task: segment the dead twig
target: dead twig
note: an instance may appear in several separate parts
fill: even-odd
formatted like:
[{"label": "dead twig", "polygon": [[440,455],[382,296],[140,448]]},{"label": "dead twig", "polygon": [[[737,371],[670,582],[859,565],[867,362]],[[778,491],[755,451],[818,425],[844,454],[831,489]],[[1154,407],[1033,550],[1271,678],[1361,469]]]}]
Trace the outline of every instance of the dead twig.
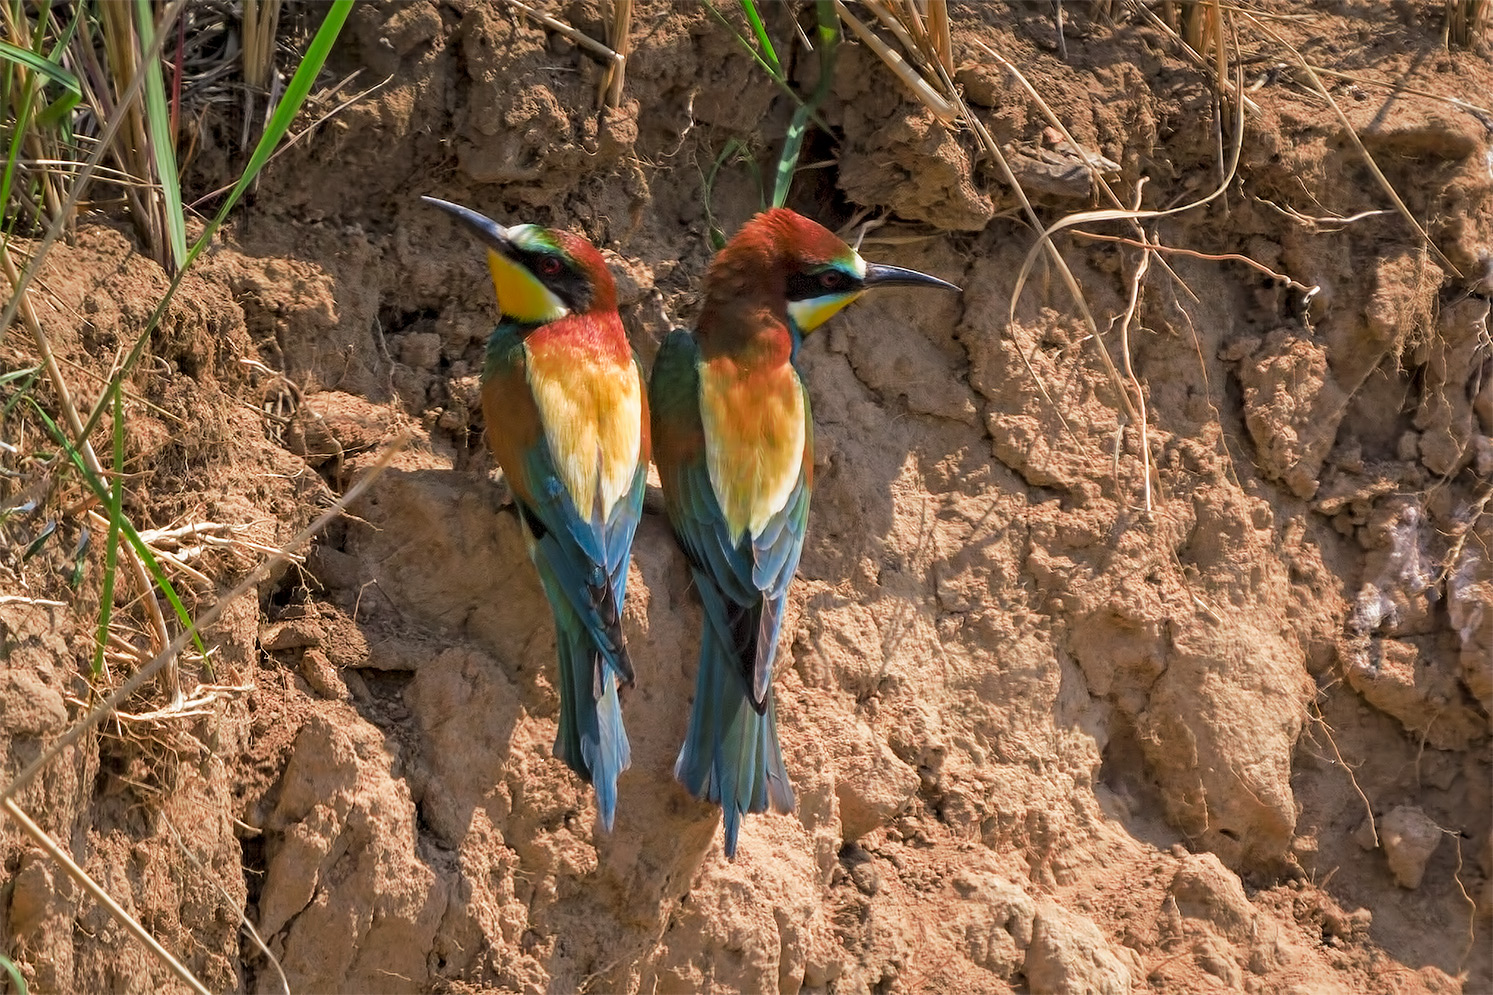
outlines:
[{"label": "dead twig", "polygon": [[209,990],[96,882],[36,823],[7,795],[3,800],[4,808],[20,827],[80,885],[102,905],[116,921],[148,947],[157,958],[184,984],[201,995],[211,995]]},{"label": "dead twig", "polygon": [[1351,122],[1323,84],[1315,69],[1298,50],[1280,35],[1247,12],[1241,12],[1248,18],[1269,38],[1289,52],[1306,75],[1313,89],[1326,101],[1343,128],[1348,138],[1360,155],[1381,188],[1389,197],[1400,214],[1447,269],[1459,278],[1465,278],[1463,274],[1437,246],[1419,222],[1411,213],[1363,143]]}]

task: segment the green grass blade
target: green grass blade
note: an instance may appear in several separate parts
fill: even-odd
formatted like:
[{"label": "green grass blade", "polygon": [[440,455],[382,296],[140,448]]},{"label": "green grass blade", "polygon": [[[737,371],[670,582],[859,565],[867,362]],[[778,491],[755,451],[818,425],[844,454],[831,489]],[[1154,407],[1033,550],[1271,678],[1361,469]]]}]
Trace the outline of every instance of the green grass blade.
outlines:
[{"label": "green grass blade", "polygon": [[28,995],[28,989],[24,977],[14,963],[6,956],[0,954],[0,969],[4,970],[8,976],[11,984],[15,989],[17,995]]},{"label": "green grass blade", "polygon": [[55,518],[47,521],[40,532],[26,547],[21,557],[22,562],[27,561],[39,552],[56,531],[58,524]]},{"label": "green grass blade", "polygon": [[85,526],[81,529],[79,538],[73,553],[74,565],[69,577],[69,586],[75,589],[80,586],[86,571],[86,554],[91,541],[91,531]]},{"label": "green grass blade", "polygon": [[[229,213],[252,183],[286,133],[313,86],[352,8],[353,0],[335,0],[285,91],[275,113],[267,124],[243,174],[193,246],[116,375],[116,380],[121,380],[134,366],[165,312],[187,270],[208,244]],[[106,398],[101,398],[93,409],[85,426],[82,439],[90,436],[103,412]]]},{"label": "green grass blade", "polygon": [[713,253],[724,247],[727,241],[724,231],[716,225],[712,208],[714,183],[721,168],[730,158],[745,149],[745,142],[738,138],[731,138],[721,153],[717,156],[703,182],[704,204],[710,248]]},{"label": "green grass blade", "polygon": [[0,377],[0,386],[23,377],[26,379],[0,410],[0,422],[9,417],[14,408],[23,400],[27,398],[31,389],[41,374],[41,366],[14,371]]},{"label": "green grass blade", "polygon": [[105,548],[105,569],[102,584],[98,633],[92,670],[95,677],[102,673],[103,659],[112,612],[117,571],[118,548],[122,510],[123,453],[124,447],[122,392],[120,385],[116,383],[112,389],[114,405],[113,458],[113,477],[107,506],[109,525]]},{"label": "green grass blade", "polygon": [[[751,56],[781,90],[794,101],[801,112],[806,106],[805,101],[790,87],[779,66],[769,64],[764,57],[709,0],[702,0],[707,11],[734,36],[740,47]],[[831,132],[829,125],[814,107],[809,107],[805,115],[827,133]],[[822,38],[825,31],[824,15],[821,10],[819,15],[820,21],[818,31]],[[838,31],[834,28],[834,37],[838,39]]]},{"label": "green grass blade", "polygon": [[335,0],[308,48],[295,74],[287,85],[280,102],[265,128],[244,172],[218,214],[223,217],[252,182],[286,133],[315,82],[353,6],[353,0]]},{"label": "green grass blade", "polygon": [[0,386],[2,386],[16,380],[35,375],[41,368],[38,366],[31,367],[0,373]]},{"label": "green grass blade", "polygon": [[[185,267],[188,254],[185,230],[185,219],[180,190],[174,144],[171,133],[169,108],[166,101],[164,81],[159,58],[142,67],[146,73],[144,101],[147,133],[165,206],[166,224],[173,265],[178,270]],[[136,0],[136,15],[141,51],[148,51],[155,36],[151,0]]]},{"label": "green grass blade", "polygon": [[765,57],[732,25],[710,0],[704,0],[704,5],[709,13],[732,33],[738,43],[769,75],[779,86],[788,89],[786,80],[783,76],[780,67],[768,63]]},{"label": "green grass blade", "polygon": [[816,6],[818,51],[820,58],[820,76],[811,98],[796,109],[785,133],[784,144],[777,164],[772,205],[779,208],[785,205],[791,187],[810,117],[827,97],[833,85],[834,69],[839,40],[838,17],[831,0],[817,0]]},{"label": "green grass blade", "polygon": [[0,213],[4,213],[11,203],[10,198],[16,166],[21,154],[21,145],[30,127],[32,95],[28,87],[28,92],[22,96],[21,102],[13,128],[9,146],[6,151],[6,159],[3,171],[0,175]]},{"label": "green grass blade", "polygon": [[36,117],[37,125],[42,128],[49,129],[57,128],[67,122],[72,112],[81,101],[81,96],[67,91],[62,96],[48,104]]},{"label": "green grass blade", "polygon": [[775,77],[783,77],[781,65],[774,48],[762,22],[755,0],[739,0],[743,12],[759,44],[764,61],[770,66]]},{"label": "green grass blade", "polygon": [[[118,525],[126,540],[144,563],[150,576],[170,603],[178,619],[191,634],[194,644],[205,660],[207,652],[196,626],[153,553],[130,522],[122,514],[117,517]],[[110,499],[110,490],[88,467],[80,452],[36,401],[28,398],[32,408],[52,435],[64,449],[71,462],[100,502],[107,504]]]},{"label": "green grass blade", "polygon": [[37,53],[4,41],[0,41],[0,58],[16,63],[45,76],[50,80],[81,97],[82,93],[80,83],[74,75],[56,63]]}]

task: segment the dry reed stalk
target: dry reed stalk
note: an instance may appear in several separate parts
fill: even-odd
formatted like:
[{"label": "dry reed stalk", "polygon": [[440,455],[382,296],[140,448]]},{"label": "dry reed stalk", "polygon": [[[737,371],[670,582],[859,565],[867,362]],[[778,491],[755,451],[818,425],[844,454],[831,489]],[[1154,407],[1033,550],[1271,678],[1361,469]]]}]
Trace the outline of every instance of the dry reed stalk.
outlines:
[{"label": "dry reed stalk", "polygon": [[261,953],[275,970],[285,995],[292,995],[288,980],[278,959],[270,950],[254,925],[248,918],[243,910],[217,879],[213,872],[187,847],[181,835],[163,811],[161,816],[180,850],[198,871],[213,887],[230,907],[235,909],[241,924]]},{"label": "dry reed stalk", "polygon": [[1360,155],[1381,188],[1389,197],[1400,214],[1422,239],[1423,243],[1442,263],[1451,272],[1461,279],[1465,276],[1435,244],[1418,220],[1414,217],[1362,142],[1351,122],[1319,78],[1315,69],[1295,47],[1256,17],[1245,13],[1248,18],[1274,42],[1289,51],[1307,77],[1316,93],[1325,100],[1339,121],[1348,138]]},{"label": "dry reed stalk", "polygon": [[1447,47],[1471,48],[1487,29],[1493,9],[1493,0],[1445,0],[1443,35],[1443,44]]},{"label": "dry reed stalk", "polygon": [[242,60],[245,83],[254,89],[265,90],[274,71],[275,41],[278,29],[282,0],[252,0],[243,0],[243,41]]},{"label": "dry reed stalk", "polygon": [[946,72],[952,75],[954,71],[951,30],[951,21],[949,17],[947,0],[926,0],[928,33],[933,45],[934,52]]},{"label": "dry reed stalk", "polygon": [[[947,126],[951,126],[957,121],[959,113],[957,106],[938,92],[898,53],[879,38],[872,30],[849,11],[842,0],[834,0],[834,6],[841,19],[913,92],[919,101]],[[917,45],[897,20],[883,5],[872,0],[863,0],[864,4],[877,15],[910,51],[917,51]]]},{"label": "dry reed stalk", "polygon": [[1139,14],[1174,40],[1188,59],[1213,74],[1218,86],[1233,100],[1242,100],[1245,108],[1252,114],[1258,114],[1261,108],[1243,93],[1242,81],[1238,83],[1225,77],[1220,80],[1217,75],[1217,64],[1209,62],[1208,58],[1196,50],[1161,16],[1157,14],[1142,0],[1132,0],[1132,8]]},{"label": "dry reed stalk", "polygon": [[[122,171],[146,181],[143,185],[124,188],[139,235],[155,260],[169,269],[170,253],[165,205],[155,161],[151,154],[143,103],[131,102],[125,107],[125,139],[111,149]],[[126,2],[108,2],[100,5],[101,26],[106,56],[104,62],[114,93],[122,93],[133,80],[143,78],[149,61],[141,58],[139,39],[134,19],[134,5]]]},{"label": "dry reed stalk", "polygon": [[633,0],[613,0],[611,20],[608,31],[608,40],[616,58],[603,79],[603,89],[606,106],[614,108],[619,107],[625,77],[626,61],[631,49],[630,35],[633,12]]}]

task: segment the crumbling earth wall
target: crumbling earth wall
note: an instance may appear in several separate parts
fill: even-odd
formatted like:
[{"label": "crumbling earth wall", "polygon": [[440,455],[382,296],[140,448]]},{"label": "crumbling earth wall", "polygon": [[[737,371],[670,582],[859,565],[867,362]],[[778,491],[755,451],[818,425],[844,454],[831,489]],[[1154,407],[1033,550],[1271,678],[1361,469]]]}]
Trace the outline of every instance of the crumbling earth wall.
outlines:
[{"label": "crumbling earth wall", "polygon": [[[930,116],[861,45],[844,46],[824,114],[840,140],[811,139],[793,205],[834,227],[873,212],[862,252],[959,282],[962,298],[871,298],[808,339],[801,356],[816,415],[816,483],[809,537],[788,611],[778,714],[799,811],[748,819],[734,864],[720,854],[717,809],[693,801],[670,777],[690,702],[700,613],[655,497],[638,533],[625,622],[640,678],[624,705],[633,750],[612,835],[597,831],[591,793],[554,758],[553,633],[504,484],[481,447],[476,375],[494,311],[481,256],[420,194],[462,201],[501,219],[573,226],[604,247],[619,279],[624,321],[646,365],[663,333],[694,316],[712,222],[730,232],[761,205],[751,171],[730,164],[704,179],[733,138],[770,162],[791,107],[704,8],[642,4],[621,109],[593,109],[601,70],[574,46],[504,6],[421,2],[357,10],[334,62],[384,84],[278,163],[229,239],[204,263],[137,380],[136,464],[156,474],[132,491],[144,517],[214,516],[285,539],[405,431],[414,442],[309,556],[218,627],[220,684],[236,686],[208,715],[84,741],[25,799],[213,987],[279,991],[279,976],[237,928],[244,909],[297,991],[1046,991],[1475,992],[1490,988],[1489,714],[1493,689],[1493,574],[1485,511],[1493,468],[1493,363],[1487,326],[1493,142],[1483,116],[1361,84],[1333,85],[1348,122],[1445,256],[1432,254],[1382,195],[1341,124],[1296,74],[1272,69],[1252,88],[1237,172],[1214,204],[1147,225],[1159,244],[1207,255],[1159,254],[1126,325],[1139,250],[1109,241],[1059,238],[1104,337],[1092,338],[1055,273],[1038,266],[1008,318],[1016,278],[1033,238],[993,165]],[[1118,185],[1157,209],[1199,199],[1218,185],[1232,123],[1216,129],[1211,80],[1142,19],[1071,15],[1061,47],[1046,4],[955,8],[956,77],[1051,219],[1095,205],[1088,184],[1051,178],[1047,119],[975,41],[1011,57],[1078,141],[1115,162]],[[8,834],[2,926],[39,990],[154,990],[171,982],[40,857]],[[1446,55],[1429,17],[1350,4],[1279,25],[1320,65],[1470,99],[1491,89],[1486,59]],[[162,285],[116,231],[93,227],[56,253],[49,280],[58,350],[84,365],[129,340]],[[4,606],[3,736],[11,766],[66,725],[88,642],[58,637],[68,623]],[[596,3],[570,2],[554,12],[590,35],[603,23]],[[1246,29],[1249,51],[1286,57]]]}]

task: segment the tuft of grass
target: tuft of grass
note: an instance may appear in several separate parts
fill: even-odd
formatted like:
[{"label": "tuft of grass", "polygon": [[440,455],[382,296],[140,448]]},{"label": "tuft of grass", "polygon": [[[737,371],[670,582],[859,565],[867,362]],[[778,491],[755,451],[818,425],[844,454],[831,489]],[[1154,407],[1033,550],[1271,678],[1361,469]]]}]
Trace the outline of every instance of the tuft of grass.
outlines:
[{"label": "tuft of grass", "polygon": [[80,8],[57,37],[27,20],[19,0],[4,8],[4,38],[0,38],[0,107],[4,108],[9,125],[4,171],[0,178],[0,208],[8,218],[7,231],[24,218],[27,227],[39,226],[47,214],[56,215],[61,201],[59,178],[50,171],[31,164],[58,159],[71,144],[71,112],[82,100],[82,87],[77,77],[61,64],[62,56],[76,30],[81,12]]},{"label": "tuft of grass", "polygon": [[709,171],[703,178],[703,199],[708,240],[712,252],[717,252],[725,246],[727,239],[725,232],[718,224],[712,207],[714,187],[722,167],[740,164],[746,168],[754,181],[758,191],[759,202],[764,199],[762,176],[755,157],[748,142],[740,138],[731,138],[715,159]]},{"label": "tuft of grass", "polygon": [[[146,74],[144,115],[148,151],[159,191],[157,205],[163,231],[157,235],[166,243],[157,250],[172,271],[183,266],[187,253],[184,213],[177,169],[174,114],[167,102],[164,78],[160,59],[150,59],[142,65]],[[149,49],[155,30],[151,0],[135,0],[135,27],[141,51]]]},{"label": "tuft of grass", "polygon": [[937,45],[928,31],[928,24],[912,5],[899,4],[894,8],[889,0],[863,0],[863,4],[897,40],[912,61],[880,38],[872,29],[853,14],[841,0],[833,0],[838,16],[912,92],[917,99],[946,126],[952,127],[959,118],[958,104],[948,95],[952,84],[942,77],[952,77],[952,53],[947,69],[936,54]]},{"label": "tuft of grass", "polygon": [[[123,455],[126,414],[123,385],[163,317],[186,272],[261,171],[308,96],[351,9],[351,0],[337,0],[331,7],[266,125],[255,149],[238,180],[198,239],[187,248],[184,227],[166,237],[170,255],[161,262],[173,271],[173,280],[123,363],[117,367],[85,424],[81,419],[44,332],[30,306],[26,293],[65,217],[84,192],[93,167],[112,146],[97,143],[88,162],[72,178],[68,191],[52,221],[47,239],[33,251],[24,275],[18,273],[10,257],[10,238],[0,239],[0,260],[12,286],[6,315],[20,313],[33,337],[63,416],[54,420],[33,395],[25,395],[30,409],[65,455],[58,468],[75,470],[100,506],[107,510],[108,532],[94,672],[102,670],[103,648],[108,640],[121,557],[143,591],[160,590],[205,659],[205,650],[192,618],[148,545],[123,512]],[[95,11],[107,58],[121,60],[96,78],[112,78],[121,88],[102,136],[125,134],[141,140],[149,130],[156,133],[155,149],[170,153],[146,159],[119,158],[143,173],[158,169],[176,179],[164,84],[158,57],[167,28],[181,11],[180,2],[167,8],[158,23],[148,23],[149,3],[141,0],[135,5],[104,3]],[[108,410],[114,411],[112,471],[105,471],[89,440],[101,416]],[[158,647],[171,641],[153,596],[141,600],[151,618]],[[169,668],[165,691],[173,702],[181,700],[180,682]],[[177,222],[183,222],[179,190],[168,200]],[[154,110],[142,112],[133,100],[143,89]],[[141,214],[161,223],[154,231],[169,232],[165,214]],[[39,21],[34,30],[42,34],[56,23]],[[91,28],[86,21],[80,37],[88,39]],[[23,68],[36,72],[28,59]]]},{"label": "tuft of grass", "polygon": [[[169,98],[160,54],[187,0],[174,0],[157,8],[148,0],[83,0],[71,6],[72,20],[62,25],[50,3],[0,0],[0,102],[8,111],[0,139],[7,156],[0,182],[6,224],[0,234],[0,268],[10,289],[0,326],[0,342],[16,316],[33,340],[37,362],[0,374],[0,427],[22,444],[41,427],[53,448],[45,455],[0,438],[0,454],[22,454],[21,466],[35,469],[37,492],[49,495],[9,510],[29,515],[48,503],[62,508],[30,543],[35,552],[69,516],[86,515],[71,555],[70,585],[77,586],[93,528],[106,530],[93,674],[106,677],[105,659],[127,660],[133,665],[106,697],[52,742],[0,791],[2,811],[190,990],[208,990],[17,805],[14,796],[62,752],[107,718],[128,719],[120,707],[158,677],[166,706],[132,720],[154,722],[208,714],[201,705],[223,689],[200,686],[184,700],[176,670],[178,657],[191,641],[208,661],[199,632],[334,519],[385,469],[404,444],[402,440],[319,519],[252,569],[221,600],[191,615],[162,567],[180,568],[182,558],[152,549],[164,536],[139,530],[125,512],[124,454],[131,401],[125,386],[186,274],[282,142],[303,107],[351,10],[353,0],[335,0],[266,122],[252,155],[198,238],[189,245],[176,170],[179,66]],[[96,177],[106,176],[120,188],[147,248],[173,278],[127,357],[115,366],[85,424],[30,294],[31,285]],[[120,569],[133,581],[155,644],[148,648],[132,646],[115,605]],[[92,433],[105,412],[113,415],[108,469],[93,448]],[[80,481],[84,500],[56,499],[69,473]],[[0,955],[0,967],[18,992],[26,992],[24,978],[10,960]],[[167,629],[156,594],[168,601],[179,625],[175,634]],[[19,227],[46,233],[23,247],[14,239]],[[6,596],[8,600],[65,608],[64,602]],[[45,379],[51,396],[36,389]],[[100,166],[110,156],[117,169]]]},{"label": "tuft of grass", "polygon": [[[705,0],[705,6],[711,15],[732,34],[741,48],[749,54],[766,76],[796,103],[774,169],[771,199],[760,197],[761,207],[786,205],[810,122],[827,131],[831,131],[818,110],[833,86],[835,64],[840,40],[839,21],[834,0],[816,0],[814,8],[816,20],[812,41],[796,22],[798,44],[818,59],[818,79],[812,92],[806,100],[790,85],[784,61],[765,26],[758,0],[738,0],[748,30],[744,33],[710,0]],[[725,243],[724,233],[716,224],[711,208],[711,195],[717,175],[724,165],[744,164],[761,190],[762,180],[756,160],[750,155],[748,141],[733,137],[717,157],[704,181],[708,238],[712,251],[718,251]],[[794,50],[792,41],[784,51],[791,55]]]}]

